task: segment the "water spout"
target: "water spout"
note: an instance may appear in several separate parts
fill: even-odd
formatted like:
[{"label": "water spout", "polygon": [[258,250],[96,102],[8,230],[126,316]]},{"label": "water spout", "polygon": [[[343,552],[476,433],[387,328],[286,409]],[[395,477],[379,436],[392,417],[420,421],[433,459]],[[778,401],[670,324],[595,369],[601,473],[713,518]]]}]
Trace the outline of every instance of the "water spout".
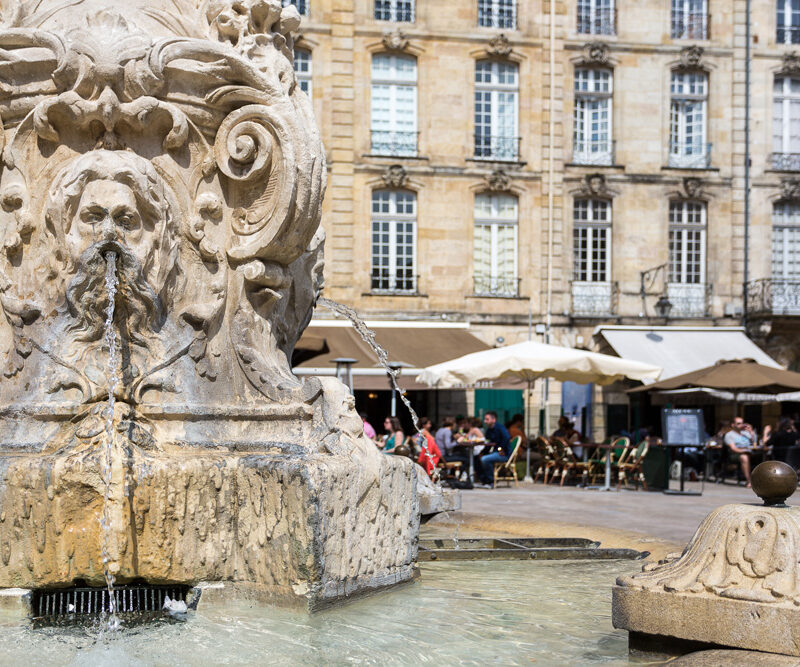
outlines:
[{"label": "water spout", "polygon": [[108,298],[104,328],[104,339],[108,349],[108,364],[107,368],[108,384],[108,406],[106,411],[104,453],[102,475],[105,488],[103,511],[100,519],[102,539],[102,558],[104,575],[109,595],[109,628],[113,630],[120,626],[116,613],[116,602],[114,594],[115,578],[111,568],[112,562],[109,546],[112,530],[110,512],[112,480],[112,459],[114,443],[114,424],[115,394],[117,386],[118,347],[113,325],[118,278],[116,271],[117,252],[109,251],[105,254],[106,266],[105,282]]}]

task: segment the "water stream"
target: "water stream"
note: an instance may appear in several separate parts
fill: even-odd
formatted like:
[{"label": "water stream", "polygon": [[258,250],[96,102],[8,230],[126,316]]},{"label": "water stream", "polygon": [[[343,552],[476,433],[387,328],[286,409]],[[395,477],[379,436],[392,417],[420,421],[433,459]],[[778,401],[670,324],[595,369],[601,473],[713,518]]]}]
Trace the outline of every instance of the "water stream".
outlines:
[{"label": "water stream", "polygon": [[116,612],[116,604],[114,596],[114,588],[115,578],[111,568],[112,560],[110,552],[111,526],[110,510],[112,481],[112,461],[114,442],[114,422],[115,396],[118,380],[117,376],[118,354],[117,341],[113,326],[118,279],[116,271],[116,252],[110,251],[105,254],[106,264],[105,284],[108,298],[104,328],[104,339],[108,349],[108,404],[105,417],[105,430],[104,453],[102,469],[102,477],[105,487],[103,511],[101,516],[102,550],[103,569],[109,596],[109,628],[113,630],[120,626]]},{"label": "water stream", "polygon": [[419,424],[419,418],[406,395],[405,391],[399,386],[397,380],[400,370],[390,368],[388,354],[384,348],[377,342],[375,332],[370,329],[354,310],[345,305],[324,297],[319,297],[317,304],[347,318],[361,338],[367,343],[376,355],[378,362],[388,374],[391,384],[410,414],[415,429],[420,438],[420,444],[433,469],[432,480],[439,483],[440,473],[433,460],[432,454],[428,451],[427,440]]}]

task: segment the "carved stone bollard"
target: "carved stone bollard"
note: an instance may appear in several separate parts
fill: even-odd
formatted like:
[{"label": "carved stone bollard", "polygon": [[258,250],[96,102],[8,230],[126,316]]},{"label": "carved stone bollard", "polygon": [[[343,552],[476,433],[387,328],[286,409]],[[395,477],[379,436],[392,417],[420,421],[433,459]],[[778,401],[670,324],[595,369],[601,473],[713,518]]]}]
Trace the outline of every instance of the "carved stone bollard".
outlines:
[{"label": "carved stone bollard", "polygon": [[797,489],[798,477],[792,467],[780,462],[770,461],[758,465],[752,475],[753,490],[764,500],[764,504],[731,504],[720,507],[709,514],[681,554],[673,554],[657,564],[646,564],[640,574],[619,577],[613,591],[613,626],[630,631],[630,648],[642,648],[670,653],[683,653],[705,645],[729,647],[800,656],[800,507],[788,507],[784,501]]}]

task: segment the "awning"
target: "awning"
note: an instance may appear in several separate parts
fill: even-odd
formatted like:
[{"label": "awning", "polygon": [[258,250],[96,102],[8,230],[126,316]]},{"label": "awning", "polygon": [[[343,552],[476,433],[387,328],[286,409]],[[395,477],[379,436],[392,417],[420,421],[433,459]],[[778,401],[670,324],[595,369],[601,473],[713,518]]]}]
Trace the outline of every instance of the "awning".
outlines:
[{"label": "awning", "polygon": [[[601,326],[595,329],[594,335],[601,338],[619,357],[650,363],[663,368],[661,380],[710,366],[720,360],[749,358],[765,365],[779,368],[782,367],[747,337],[744,329],[740,327],[653,327]],[[647,385],[653,381],[644,381]]]},{"label": "awning", "polygon": [[[382,323],[369,322],[370,327],[375,331],[377,342],[386,349],[390,361],[403,364],[399,380],[400,387],[409,390],[429,390],[428,385],[418,384],[414,379],[422,368],[473,352],[489,349],[489,346],[476,337],[463,325],[410,324],[406,326],[395,324],[389,327]],[[322,339],[328,350],[302,361],[293,369],[297,375],[334,375],[336,368],[334,359],[344,357],[354,358],[359,361],[353,366],[353,379],[354,389],[375,390],[389,390],[387,375],[379,365],[375,354],[348,323],[341,322],[312,321],[298,344],[298,348],[307,349]],[[482,383],[488,387],[495,386],[491,383]]]}]

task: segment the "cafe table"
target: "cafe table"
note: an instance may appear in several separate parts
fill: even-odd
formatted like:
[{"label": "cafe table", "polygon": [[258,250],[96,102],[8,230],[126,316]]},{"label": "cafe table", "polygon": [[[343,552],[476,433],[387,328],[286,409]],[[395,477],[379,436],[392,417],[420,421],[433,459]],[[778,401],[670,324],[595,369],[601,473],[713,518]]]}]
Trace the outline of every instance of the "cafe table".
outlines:
[{"label": "cafe table", "polygon": [[469,460],[469,465],[470,469],[469,476],[470,481],[474,483],[475,479],[474,452],[474,446],[484,446],[487,444],[485,440],[465,440],[461,442],[456,442],[455,447],[458,448],[468,448]]},{"label": "cafe table", "polygon": [[605,491],[612,491],[611,480],[611,473],[612,467],[611,462],[613,450],[617,448],[612,444],[584,444],[584,460],[588,460],[588,451],[602,450],[606,451],[605,461],[604,482],[603,486],[589,486],[583,488],[587,489]]}]

